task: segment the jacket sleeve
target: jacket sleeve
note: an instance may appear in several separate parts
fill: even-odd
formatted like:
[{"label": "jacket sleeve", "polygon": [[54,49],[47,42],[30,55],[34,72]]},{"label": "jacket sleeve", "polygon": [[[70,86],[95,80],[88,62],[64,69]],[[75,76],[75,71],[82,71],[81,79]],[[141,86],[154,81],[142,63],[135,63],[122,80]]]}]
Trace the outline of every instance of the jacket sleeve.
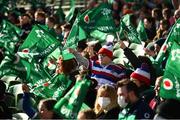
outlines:
[{"label": "jacket sleeve", "polygon": [[130,62],[135,69],[141,66],[141,64],[138,58],[132,51],[132,50],[127,47],[124,49],[124,54]]},{"label": "jacket sleeve", "polygon": [[30,93],[24,93],[23,98],[23,104],[22,102],[23,106],[23,109],[26,114],[31,118],[33,118],[37,115],[37,111],[32,107],[30,99]]},{"label": "jacket sleeve", "polygon": [[73,53],[76,58],[76,59],[79,64],[84,66],[88,69],[90,65],[89,64],[89,60],[82,56],[80,53],[76,52],[74,53]]}]

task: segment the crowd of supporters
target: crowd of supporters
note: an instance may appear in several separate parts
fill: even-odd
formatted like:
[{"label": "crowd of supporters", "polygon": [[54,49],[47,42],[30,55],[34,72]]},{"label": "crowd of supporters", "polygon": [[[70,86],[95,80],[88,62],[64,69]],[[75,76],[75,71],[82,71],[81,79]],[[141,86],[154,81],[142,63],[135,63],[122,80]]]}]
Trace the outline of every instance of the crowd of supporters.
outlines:
[{"label": "crowd of supporters", "polygon": [[[120,22],[123,15],[131,14],[131,22],[136,28],[139,21],[143,21],[147,39],[141,42],[144,44],[139,45],[131,42],[127,39],[110,41],[101,42],[96,39],[92,41],[86,39],[79,41],[76,48],[67,48],[69,56],[61,56],[58,60],[56,68],[52,74],[60,75],[59,80],[70,81],[65,90],[61,90],[58,81],[52,81],[53,85],[47,89],[53,93],[51,97],[43,98],[38,96],[30,90],[34,87],[30,86],[25,82],[17,77],[1,76],[0,85],[0,119],[40,118],[41,119],[66,119],[57,113],[54,108],[59,99],[63,98],[79,79],[83,79],[84,76],[92,82],[83,102],[88,106],[86,109],[81,110],[80,109],[76,119],[118,119],[122,120],[127,119],[180,119],[179,108],[180,110],[180,103],[179,99],[172,98],[168,99],[161,97],[159,93],[161,86],[168,55],[166,55],[161,64],[155,66],[154,62],[160,50],[174,25],[180,18],[180,4],[178,0],[136,0],[129,2],[125,0],[113,0],[110,4],[108,0],[103,0],[99,2],[96,0],[89,0],[87,7],[77,11],[81,13],[87,10],[97,7],[103,2],[111,5],[113,19],[117,27],[120,26]],[[18,14],[14,11],[9,11],[0,15],[1,18],[0,23],[4,19],[22,29],[22,33],[19,36],[20,40],[15,46],[15,53],[16,53],[31,31],[34,25],[46,26],[46,30],[55,38],[59,41],[60,45],[65,45],[76,17],[78,13],[76,13],[70,21],[66,21],[64,15],[60,16],[57,11],[47,9],[44,7],[41,8],[25,9],[26,8],[16,9],[20,14]],[[6,50],[2,46],[0,49],[0,63],[2,64],[6,56]],[[61,96],[55,98],[55,93],[61,93]],[[117,51],[120,54],[116,55]],[[135,46],[133,50],[133,45]]]}]

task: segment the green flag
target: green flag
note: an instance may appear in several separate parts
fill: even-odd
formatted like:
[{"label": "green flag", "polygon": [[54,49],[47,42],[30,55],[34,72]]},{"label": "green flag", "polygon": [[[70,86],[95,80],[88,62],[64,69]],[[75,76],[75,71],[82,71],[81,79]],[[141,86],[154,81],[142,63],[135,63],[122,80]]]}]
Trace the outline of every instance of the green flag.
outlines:
[{"label": "green flag", "polygon": [[59,23],[63,23],[65,20],[65,15],[63,10],[60,6],[55,12],[55,15],[59,17]]},{"label": "green flag", "polygon": [[87,93],[87,91],[90,85],[90,81],[86,79],[81,79],[83,80],[78,80],[73,88],[61,99],[60,99],[54,107],[54,110],[62,117],[68,119],[76,119],[78,113],[81,107],[85,97]]},{"label": "green flag", "polygon": [[74,15],[75,11],[75,7],[71,7],[71,8],[65,19],[66,19],[67,22],[70,22],[72,19]]},{"label": "green flag", "polygon": [[54,98],[59,100],[66,91],[70,86],[72,84],[72,80],[69,79],[69,76],[67,76],[63,74],[59,74],[57,75],[56,75],[50,80],[43,83],[41,82],[36,83],[35,86],[37,86],[33,89],[32,90],[33,93],[38,96],[44,98]]},{"label": "green flag", "polygon": [[174,41],[177,41],[175,42],[179,43],[180,34],[179,36],[180,30],[179,28],[180,24],[180,19],[178,19],[171,29],[170,33],[169,33],[167,38],[166,39],[159,52],[157,56],[155,61],[159,63],[160,64],[161,64],[165,57],[165,55],[167,55],[170,50],[171,47]]},{"label": "green flag", "polygon": [[132,24],[130,20],[130,17],[133,15],[130,14],[128,14],[122,17],[124,18],[121,19],[120,26],[120,32],[119,30],[120,39],[128,38],[130,42],[134,43],[141,44],[141,40],[139,38],[138,31],[137,33],[136,29]]},{"label": "green flag", "polygon": [[0,13],[4,14],[4,13],[8,11],[9,7],[8,9],[8,5],[9,1],[7,0],[0,0]]},{"label": "green flag", "polygon": [[32,53],[37,57],[45,57],[55,50],[58,46],[60,44],[59,41],[46,31],[42,28],[41,27],[36,25],[36,26],[33,27],[32,31],[31,31],[26,39],[22,45],[21,46],[20,45],[19,52],[23,52],[25,54]]},{"label": "green flag", "polygon": [[105,33],[113,33],[116,31],[117,31],[115,23],[112,16],[112,11],[110,5],[105,3],[103,3],[98,6],[98,7],[85,11],[82,15],[78,15],[73,25],[70,33],[68,37],[65,45],[64,48],[65,50],[68,46],[69,47],[75,48],[77,45],[78,41],[82,40],[89,37],[88,35],[93,35],[92,38],[95,35],[90,32],[94,32],[96,30]]},{"label": "green flag", "polygon": [[15,56],[6,56],[1,63],[0,68],[0,77],[2,77],[6,75],[15,75],[22,79],[23,80],[27,79],[30,75],[30,71],[31,67],[30,68],[30,63],[29,63],[26,61],[22,59],[21,59],[18,61],[14,60],[16,59]]},{"label": "green flag", "polygon": [[99,40],[101,42],[105,42],[108,38],[108,36],[114,36],[114,34],[112,33],[105,33],[98,30],[95,30],[91,32],[90,35],[92,37]]},{"label": "green flag", "polygon": [[107,33],[111,33],[116,32],[116,26],[114,21],[112,15],[111,5],[110,5],[106,3],[103,3],[99,5],[99,6],[89,10],[85,11],[80,17],[79,25],[87,32],[89,33],[89,32],[93,30],[97,30]]},{"label": "green flag", "polygon": [[69,34],[66,41],[64,46],[63,49],[67,49],[68,47],[75,48],[76,48],[78,41],[80,41],[86,38],[87,36],[86,32],[83,30],[81,26],[79,26],[79,18],[77,17],[75,21]]},{"label": "green flag", "polygon": [[138,25],[137,30],[137,31],[139,35],[139,39],[142,41],[147,41],[148,38],[147,37],[146,30],[145,32],[144,24],[142,20],[141,19]]},{"label": "green flag", "polygon": [[180,64],[180,44],[176,42],[174,42],[171,49],[166,66],[165,71],[163,78],[163,79],[160,90],[160,96],[163,98],[169,99],[171,98],[180,100],[180,66],[179,68]]},{"label": "green flag", "polygon": [[66,17],[66,21],[69,22],[70,22],[74,15],[75,11],[75,0],[70,0],[70,6],[71,8],[69,12]]},{"label": "green flag", "polygon": [[4,20],[2,21],[3,29],[9,30],[10,32],[10,30],[14,31],[19,35],[20,35],[22,34],[22,30],[18,27],[15,25],[14,25],[8,21],[6,20]]},{"label": "green flag", "polygon": [[9,54],[13,54],[14,53],[15,45],[19,40],[19,38],[18,34],[21,34],[21,30],[17,27],[9,22],[5,20],[3,20],[1,24],[0,39],[0,47],[6,48],[5,49],[9,52],[11,53]]},{"label": "green flag", "polygon": [[91,36],[94,38],[95,38],[101,41],[105,41],[107,37],[108,34],[100,31],[99,30],[95,30],[91,32],[90,35]]}]

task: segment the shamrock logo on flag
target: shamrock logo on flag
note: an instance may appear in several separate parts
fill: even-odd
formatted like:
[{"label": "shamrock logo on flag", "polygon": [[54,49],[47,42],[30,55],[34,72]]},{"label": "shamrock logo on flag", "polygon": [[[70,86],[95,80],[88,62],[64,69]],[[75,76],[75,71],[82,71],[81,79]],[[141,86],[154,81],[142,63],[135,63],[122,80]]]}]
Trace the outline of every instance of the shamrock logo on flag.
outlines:
[{"label": "shamrock logo on flag", "polygon": [[90,19],[88,15],[85,15],[84,20],[87,24],[89,23]]},{"label": "shamrock logo on flag", "polygon": [[173,82],[169,79],[165,78],[167,79],[164,79],[163,83],[163,87],[168,90],[171,90],[173,87]]}]

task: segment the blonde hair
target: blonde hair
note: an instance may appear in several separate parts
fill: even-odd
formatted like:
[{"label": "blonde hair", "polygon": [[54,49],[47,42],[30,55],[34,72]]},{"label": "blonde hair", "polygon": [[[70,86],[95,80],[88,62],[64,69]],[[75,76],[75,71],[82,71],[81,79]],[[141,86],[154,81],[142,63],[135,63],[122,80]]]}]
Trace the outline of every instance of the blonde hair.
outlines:
[{"label": "blonde hair", "polygon": [[96,98],[94,108],[94,112],[95,110],[96,115],[99,115],[103,110],[99,104],[98,103],[98,99],[101,95],[101,94],[105,92],[107,96],[105,97],[109,97],[111,101],[111,102],[107,107],[107,109],[111,109],[117,106],[118,106],[117,101],[117,90],[112,86],[107,85],[103,85],[98,89]]}]

